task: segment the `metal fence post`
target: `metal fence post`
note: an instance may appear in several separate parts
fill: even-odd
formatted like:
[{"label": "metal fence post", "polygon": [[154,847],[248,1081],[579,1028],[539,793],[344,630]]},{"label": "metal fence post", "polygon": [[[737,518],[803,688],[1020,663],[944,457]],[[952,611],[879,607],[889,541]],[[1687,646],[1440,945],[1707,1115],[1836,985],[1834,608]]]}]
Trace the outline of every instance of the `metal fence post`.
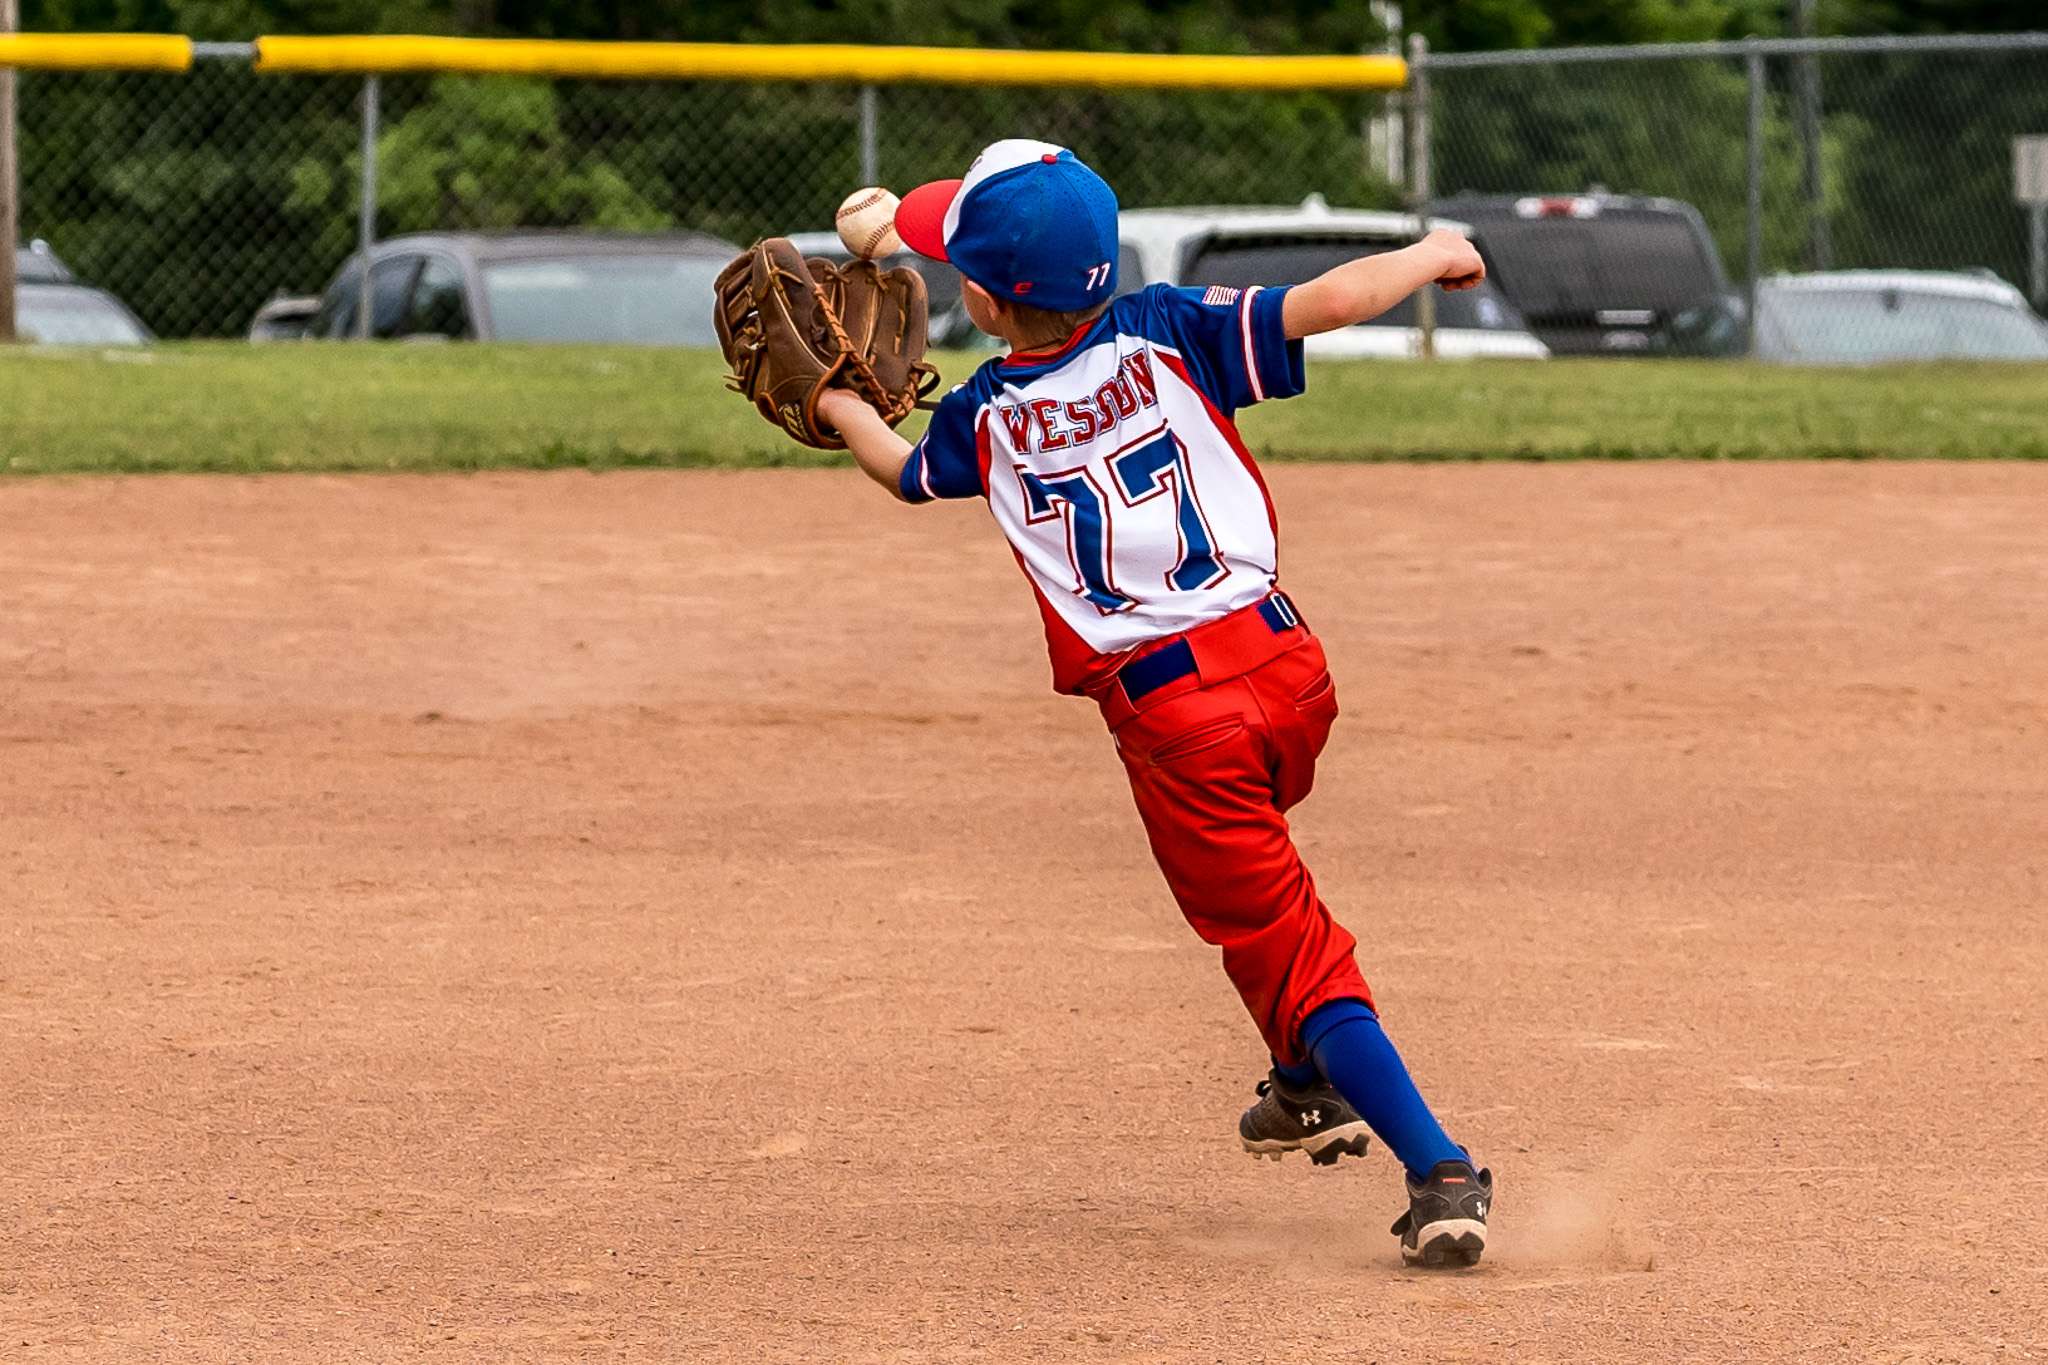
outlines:
[{"label": "metal fence post", "polygon": [[880,183],[877,137],[878,109],[878,94],[874,85],[864,85],[860,87],[858,100],[859,128],[860,183],[864,186],[874,186]]},{"label": "metal fence post", "polygon": [[1746,55],[1748,87],[1747,138],[1745,325],[1748,352],[1753,355],[1755,350],[1758,283],[1762,270],[1763,248],[1763,191],[1766,58],[1763,49],[1752,40]]},{"label": "metal fence post", "polygon": [[[1407,122],[1410,200],[1416,219],[1416,235],[1418,240],[1428,232],[1426,207],[1433,193],[1431,177],[1431,125],[1427,40],[1421,33],[1411,34],[1408,44],[1409,109]],[[1416,312],[1422,360],[1433,360],[1436,355],[1436,298],[1433,288],[1426,287],[1416,295]]]},{"label": "metal fence post", "polygon": [[[1823,100],[1819,58],[1810,52],[1794,58],[1793,77],[1803,162],[1802,176],[1807,216],[1807,268],[1817,271],[1831,270],[1832,247],[1830,225],[1826,215],[1823,152]],[[1792,18],[1796,35],[1808,39],[1814,31],[1813,0],[1792,0]]]},{"label": "metal fence post", "polygon": [[[16,340],[16,270],[15,251],[19,242],[18,203],[18,175],[16,147],[15,71],[11,68],[0,68],[0,344]],[[0,33],[13,33],[18,27],[17,0],[0,0]]]},{"label": "metal fence post", "polygon": [[355,335],[361,340],[371,336],[371,251],[375,241],[378,191],[377,145],[379,129],[380,91],[378,75],[372,74],[365,77],[362,94],[361,137],[361,164],[358,233],[358,244],[361,266]]},{"label": "metal fence post", "polygon": [[2029,206],[2030,242],[2029,270],[2030,284],[2029,295],[2037,309],[2048,310],[2048,202],[2038,202]]}]

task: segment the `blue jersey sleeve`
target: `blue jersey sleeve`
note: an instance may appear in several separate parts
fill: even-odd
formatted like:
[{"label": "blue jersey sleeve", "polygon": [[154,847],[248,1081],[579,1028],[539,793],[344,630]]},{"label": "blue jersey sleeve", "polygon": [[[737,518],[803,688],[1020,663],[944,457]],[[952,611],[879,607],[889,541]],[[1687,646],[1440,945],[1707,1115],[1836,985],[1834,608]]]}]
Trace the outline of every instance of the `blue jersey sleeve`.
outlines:
[{"label": "blue jersey sleeve", "polygon": [[1286,286],[1239,289],[1221,286],[1177,288],[1158,286],[1156,302],[1196,381],[1212,402],[1226,414],[1259,401],[1296,396],[1306,388],[1302,342],[1286,338],[1282,317]]},{"label": "blue jersey sleeve", "polygon": [[942,498],[970,498],[984,495],[978,433],[981,404],[964,385],[952,389],[938,404],[922,437],[915,444],[899,478],[905,499],[916,504]]}]

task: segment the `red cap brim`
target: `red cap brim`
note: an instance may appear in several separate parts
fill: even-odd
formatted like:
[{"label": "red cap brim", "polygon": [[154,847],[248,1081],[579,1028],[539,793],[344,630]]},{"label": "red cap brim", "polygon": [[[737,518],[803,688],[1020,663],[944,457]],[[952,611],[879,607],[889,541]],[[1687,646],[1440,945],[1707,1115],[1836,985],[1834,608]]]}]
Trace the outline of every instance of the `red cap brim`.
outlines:
[{"label": "red cap brim", "polygon": [[943,227],[945,217],[964,182],[960,178],[924,184],[910,191],[900,201],[893,220],[898,234],[907,247],[918,254],[940,261],[947,261]]}]

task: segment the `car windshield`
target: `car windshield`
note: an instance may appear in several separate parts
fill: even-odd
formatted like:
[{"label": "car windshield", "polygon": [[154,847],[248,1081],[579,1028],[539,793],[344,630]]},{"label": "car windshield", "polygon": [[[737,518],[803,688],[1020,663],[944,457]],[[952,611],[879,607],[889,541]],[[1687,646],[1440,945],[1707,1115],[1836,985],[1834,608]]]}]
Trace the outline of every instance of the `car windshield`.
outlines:
[{"label": "car windshield", "polygon": [[[1406,243],[1379,237],[1269,235],[1214,239],[1201,245],[1187,265],[1182,284],[1197,286],[1291,285],[1304,282],[1348,261],[1401,248]],[[1522,319],[1490,280],[1471,290],[1437,294],[1436,323],[1440,327],[1497,331],[1522,331]],[[1412,296],[1366,325],[1413,327],[1417,325],[1415,304]]]},{"label": "car windshield", "polygon": [[653,254],[639,255],[599,255],[485,263],[481,274],[494,338],[502,341],[702,346],[717,344],[712,321],[714,280],[725,263],[723,258]]},{"label": "car windshield", "polygon": [[1783,361],[1821,363],[1876,363],[1888,361],[1955,359],[2048,360],[2048,327],[2022,309],[1992,300],[1902,289],[1808,289],[1765,286],[1759,301],[1758,348],[1761,357]]},{"label": "car windshield", "polygon": [[24,287],[17,292],[17,327],[24,339],[51,345],[131,345],[145,343],[149,337],[132,316],[110,298],[97,290],[69,287]]},{"label": "car windshield", "polygon": [[1526,218],[1513,213],[1487,215],[1481,226],[1488,256],[1499,270],[1505,290],[1525,314],[1539,319],[1553,315],[1640,310],[1668,313],[1699,305],[1719,294],[1714,261],[1687,217],[1667,210],[1609,209],[1592,218],[1552,217]]},{"label": "car windshield", "polygon": [[63,262],[46,250],[25,247],[16,249],[15,259],[18,283],[70,283],[75,278]]}]

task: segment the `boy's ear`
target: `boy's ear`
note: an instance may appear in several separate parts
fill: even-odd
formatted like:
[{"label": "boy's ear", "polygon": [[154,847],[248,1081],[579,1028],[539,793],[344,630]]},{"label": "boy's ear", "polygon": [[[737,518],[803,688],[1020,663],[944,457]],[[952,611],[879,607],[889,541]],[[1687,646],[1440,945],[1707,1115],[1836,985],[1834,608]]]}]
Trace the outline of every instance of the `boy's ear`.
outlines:
[{"label": "boy's ear", "polygon": [[1008,300],[997,297],[989,291],[962,276],[962,290],[975,296],[999,316],[1007,316],[1009,312]]}]

